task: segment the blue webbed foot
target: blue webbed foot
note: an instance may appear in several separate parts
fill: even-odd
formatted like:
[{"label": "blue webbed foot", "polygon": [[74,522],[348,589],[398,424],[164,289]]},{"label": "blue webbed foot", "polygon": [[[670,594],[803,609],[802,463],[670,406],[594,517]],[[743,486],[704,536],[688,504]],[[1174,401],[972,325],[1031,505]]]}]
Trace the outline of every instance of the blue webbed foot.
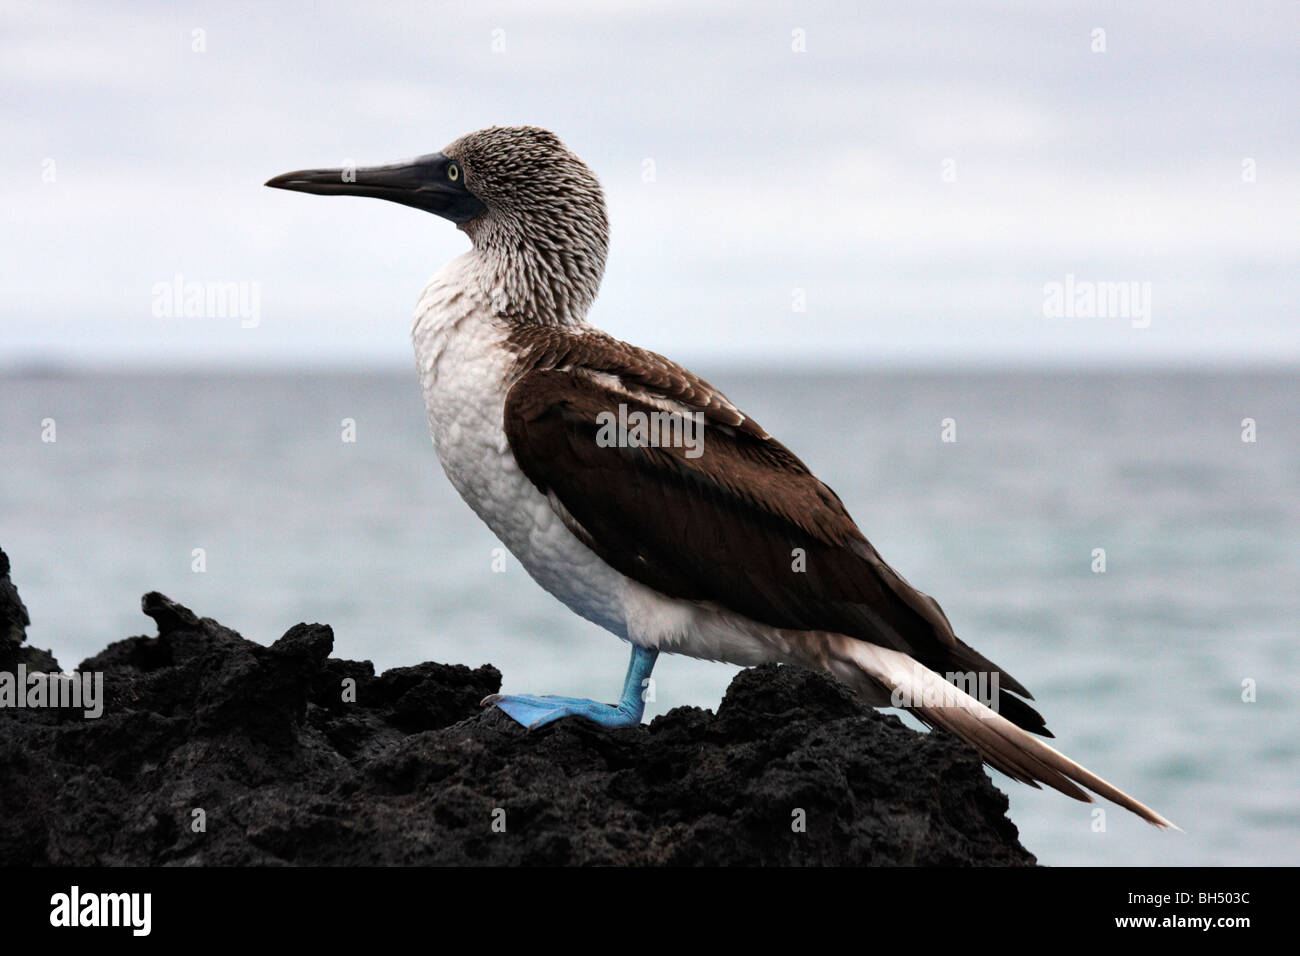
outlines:
[{"label": "blue webbed foot", "polygon": [[635,726],[640,723],[644,710],[644,690],[658,654],[658,650],[634,646],[620,702],[616,705],[605,704],[586,699],[557,696],[492,694],[482,699],[481,706],[494,705],[524,727],[530,729],[540,727],[566,716],[579,716],[607,728]]},{"label": "blue webbed foot", "polygon": [[529,729],[540,727],[566,716],[580,716],[606,727],[625,727],[639,724],[641,714],[624,710],[617,706],[580,698],[544,695],[510,695],[494,694],[484,698],[482,705],[495,705],[518,723]]}]

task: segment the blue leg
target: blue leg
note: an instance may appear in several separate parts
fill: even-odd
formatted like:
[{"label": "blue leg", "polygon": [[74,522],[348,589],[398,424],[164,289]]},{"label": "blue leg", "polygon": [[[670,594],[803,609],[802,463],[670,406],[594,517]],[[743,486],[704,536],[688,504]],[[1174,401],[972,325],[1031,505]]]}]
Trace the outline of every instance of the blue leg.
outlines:
[{"label": "blue leg", "polygon": [[636,726],[640,723],[644,710],[644,687],[651,674],[658,655],[658,649],[649,649],[633,645],[631,657],[621,698],[617,705],[604,704],[585,699],[554,696],[492,694],[483,699],[481,706],[495,705],[517,722],[529,729],[539,727],[566,716],[580,716],[606,727]]}]

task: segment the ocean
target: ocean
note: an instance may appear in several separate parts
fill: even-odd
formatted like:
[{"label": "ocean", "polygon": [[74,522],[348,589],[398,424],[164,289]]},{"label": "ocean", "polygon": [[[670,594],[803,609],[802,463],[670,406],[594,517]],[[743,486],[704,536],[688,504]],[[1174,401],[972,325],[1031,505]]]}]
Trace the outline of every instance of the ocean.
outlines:
[{"label": "ocean", "polygon": [[[1176,821],[1187,833],[1158,832],[1109,804],[1086,805],[994,775],[1026,846],[1048,865],[1300,864],[1300,654],[1300,427],[1296,417],[1300,373],[823,371],[793,374],[701,367],[700,371],[805,460],[839,495],[885,559],[943,606],[960,636],[1029,686],[1064,752]],[[154,630],[138,609],[141,594],[154,589],[265,644],[304,619],[334,626],[336,656],[373,660],[378,670],[430,660],[499,666],[506,690],[614,698],[626,667],[626,645],[568,612],[533,583],[512,558],[496,561],[497,542],[453,492],[435,459],[413,370],[359,374],[328,372],[158,374],[17,371],[0,375],[0,536],[33,621],[28,637],[70,669],[113,640]],[[680,705],[716,707],[736,667],[676,657],[661,658],[650,716]]]}]

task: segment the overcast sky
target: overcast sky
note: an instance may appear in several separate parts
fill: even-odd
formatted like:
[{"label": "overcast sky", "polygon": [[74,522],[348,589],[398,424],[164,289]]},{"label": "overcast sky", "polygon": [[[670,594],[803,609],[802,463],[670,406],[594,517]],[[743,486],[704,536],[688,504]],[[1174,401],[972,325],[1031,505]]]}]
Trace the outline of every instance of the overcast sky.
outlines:
[{"label": "overcast sky", "polygon": [[[638,13],[630,3],[301,4],[3,2],[0,164],[5,228],[0,243],[0,368],[30,363],[410,365],[409,316],[424,281],[468,243],[449,223],[395,204],[277,192],[260,185],[273,174],[304,167],[390,161],[439,149],[464,132],[496,123],[551,127],[596,170],[607,190],[612,226],[611,262],[592,320],[616,335],[686,360],[929,363],[1227,363],[1300,360],[1300,54],[1300,4],[1280,3],[657,3]],[[257,283],[257,327],[233,318],[157,318],[157,285],[183,281]],[[1074,281],[1150,283],[1150,318],[1045,316],[1045,285]]]}]

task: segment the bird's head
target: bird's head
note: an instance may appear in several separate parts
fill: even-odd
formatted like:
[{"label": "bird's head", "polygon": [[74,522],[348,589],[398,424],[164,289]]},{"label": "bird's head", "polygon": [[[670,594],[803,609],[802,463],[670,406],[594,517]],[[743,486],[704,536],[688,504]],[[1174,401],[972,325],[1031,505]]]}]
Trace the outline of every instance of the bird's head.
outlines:
[{"label": "bird's head", "polygon": [[371,167],[299,170],[272,178],[266,186],[323,195],[350,195],[380,198],[427,211],[451,221],[469,235],[475,247],[499,274],[495,276],[506,290],[505,311],[518,310],[581,318],[595,297],[603,271],[608,243],[608,225],[602,189],[594,173],[551,132],[537,127],[493,127],[467,134],[440,151],[407,162]]}]

